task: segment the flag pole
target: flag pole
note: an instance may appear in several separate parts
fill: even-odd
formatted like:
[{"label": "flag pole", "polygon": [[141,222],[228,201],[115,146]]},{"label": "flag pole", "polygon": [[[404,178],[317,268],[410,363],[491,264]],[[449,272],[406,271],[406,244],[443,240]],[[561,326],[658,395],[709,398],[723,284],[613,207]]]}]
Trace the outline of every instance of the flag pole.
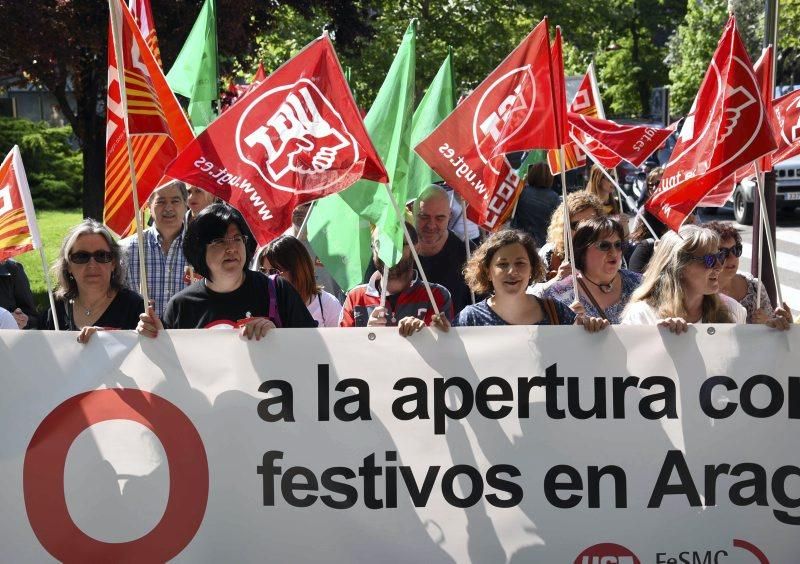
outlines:
[{"label": "flag pole", "polygon": [[[776,294],[778,303],[777,306],[782,308],[783,300],[781,286],[779,281],[775,247],[771,235],[770,237],[771,230],[764,197],[763,173],[760,164],[757,160],[755,164],[757,188],[759,196],[760,212],[760,229],[764,229],[759,239],[759,282],[761,279],[761,251],[763,243],[763,239],[767,239],[768,252],[770,253],[771,263],[776,290]],[[757,301],[756,307],[760,309],[760,289],[763,284],[758,284]]]},{"label": "flag pole", "polygon": [[384,266],[381,281],[380,307],[383,308],[385,307],[389,274],[389,267],[386,263]]},{"label": "flag pole", "polygon": [[574,262],[574,252],[572,240],[572,233],[567,197],[566,173],[565,168],[565,156],[563,144],[559,144],[560,173],[562,188],[562,197],[564,209],[564,246],[565,260],[569,261],[572,267],[572,283],[575,301],[579,301],[579,291],[577,277],[577,273]]},{"label": "flag pole", "polygon": [[39,252],[42,264],[43,271],[47,288],[49,301],[52,313],[55,331],[59,331],[60,329],[53,291],[51,280],[43,247],[39,245]]},{"label": "flag pole", "polygon": [[[471,253],[470,242],[467,231],[467,210],[468,204],[464,198],[459,194],[462,206],[462,221],[464,236],[465,248],[467,261],[469,261],[471,257]],[[475,294],[471,287],[470,289],[470,293],[472,304],[475,305]]]},{"label": "flag pole", "polygon": [[146,274],[144,239],[142,225],[139,215],[140,209],[136,179],[136,173],[129,128],[127,95],[124,76],[124,60],[121,47],[120,24],[117,11],[113,5],[114,0],[109,0],[109,5],[111,21],[112,35],[117,66],[117,76],[120,88],[120,92],[128,158],[129,170],[131,180],[134,215],[136,225],[139,262],[140,288],[144,302],[145,309],[149,308],[149,299]]},{"label": "flag pole", "polygon": [[420,261],[414,244],[407,229],[403,215],[394,195],[389,188],[387,184],[382,184],[386,190],[399,222],[403,230],[405,239],[407,241],[423,282],[434,312],[438,316],[440,312],[435,300],[428,280]]},{"label": "flag pole", "polygon": [[309,218],[317,200],[313,200],[310,205],[305,217],[300,227],[296,236],[298,239],[302,239],[304,232],[306,231]]},{"label": "flag pole", "polygon": [[[571,131],[570,135],[572,139],[585,154],[591,158],[601,171],[604,176],[614,185],[620,198],[627,201],[627,197],[622,190],[617,180],[611,177],[605,169],[588,149]],[[642,209],[636,209],[635,218],[639,218],[645,225],[653,236],[656,241],[660,239],[653,228],[645,218]],[[628,205],[631,207],[629,202]]]}]

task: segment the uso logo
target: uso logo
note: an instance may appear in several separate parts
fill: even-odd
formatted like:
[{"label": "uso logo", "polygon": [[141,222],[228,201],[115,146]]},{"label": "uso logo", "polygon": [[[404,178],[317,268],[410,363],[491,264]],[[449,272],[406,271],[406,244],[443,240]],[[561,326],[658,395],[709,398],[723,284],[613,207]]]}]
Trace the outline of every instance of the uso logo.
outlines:
[{"label": "uso logo", "polygon": [[[209,474],[206,452],[198,432],[187,416],[174,405],[158,395],[135,389],[106,389],[76,395],[56,407],[41,423],[34,433],[26,452],[23,469],[23,492],[29,522],[41,545],[55,558],[63,562],[165,562],[179,554],[196,535],[204,516],[209,492]],[[71,445],[82,432],[93,425],[111,420],[129,420],[145,426],[160,440],[167,456],[170,488],[165,511],[159,523],[146,535],[128,542],[112,543],[96,540],[82,531],[71,518],[65,497],[64,475],[67,456]]]},{"label": "uso logo", "polygon": [[[309,193],[329,190],[348,176],[341,173],[342,169],[352,168],[359,160],[358,144],[331,103],[313,82],[302,78],[295,83],[274,88],[253,99],[242,114],[236,129],[235,142],[239,157],[256,171],[267,184],[278,190],[293,193]],[[339,172],[331,173],[332,168]]]},{"label": "uso logo", "polygon": [[587,548],[577,557],[574,564],[642,564],[637,556],[631,551],[625,547],[614,543],[600,543]]}]

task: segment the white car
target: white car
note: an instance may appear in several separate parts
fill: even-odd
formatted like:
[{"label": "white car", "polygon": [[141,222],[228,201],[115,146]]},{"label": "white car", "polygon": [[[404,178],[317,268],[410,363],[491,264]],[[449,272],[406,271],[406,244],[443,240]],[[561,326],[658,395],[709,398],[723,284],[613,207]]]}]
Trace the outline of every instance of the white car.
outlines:
[{"label": "white car", "polygon": [[[776,209],[783,210],[792,210],[800,206],[800,155],[782,162],[774,166],[776,177]],[[742,181],[737,185],[729,201],[732,201],[734,216],[738,223],[746,225],[752,224],[754,200],[756,184],[753,178]]]}]

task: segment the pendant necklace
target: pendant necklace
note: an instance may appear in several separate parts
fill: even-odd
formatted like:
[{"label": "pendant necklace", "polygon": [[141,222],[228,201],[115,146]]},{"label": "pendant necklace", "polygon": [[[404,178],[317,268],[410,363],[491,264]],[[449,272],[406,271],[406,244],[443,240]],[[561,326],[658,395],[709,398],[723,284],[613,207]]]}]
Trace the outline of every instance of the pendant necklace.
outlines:
[{"label": "pendant necklace", "polygon": [[616,274],[609,283],[605,284],[603,283],[599,283],[592,281],[589,277],[584,274],[583,277],[589,282],[599,288],[601,292],[605,294],[609,294],[613,291],[614,287],[614,282],[616,279]]}]

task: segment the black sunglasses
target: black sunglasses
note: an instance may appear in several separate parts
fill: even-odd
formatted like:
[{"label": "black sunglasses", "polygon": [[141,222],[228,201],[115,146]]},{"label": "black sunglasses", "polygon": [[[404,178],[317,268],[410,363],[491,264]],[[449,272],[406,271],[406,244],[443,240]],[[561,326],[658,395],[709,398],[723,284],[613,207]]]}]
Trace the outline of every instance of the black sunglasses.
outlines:
[{"label": "black sunglasses", "polygon": [[721,252],[711,254],[707,254],[700,256],[691,256],[690,260],[703,262],[706,269],[711,269],[715,266],[718,261],[721,267],[725,261],[727,257],[727,253]]},{"label": "black sunglasses", "polygon": [[743,252],[743,247],[740,243],[730,247],[719,247],[719,253],[725,257],[721,261],[723,262],[731,255],[738,258],[742,256]]},{"label": "black sunglasses", "polygon": [[77,251],[69,255],[69,261],[75,264],[86,264],[93,258],[98,264],[106,264],[112,262],[114,257],[113,253],[109,251],[96,251],[91,253],[84,251]]},{"label": "black sunglasses", "polygon": [[601,252],[605,253],[609,251],[613,248],[618,251],[620,251],[624,248],[625,244],[622,240],[619,240],[612,242],[605,240],[600,240],[602,241],[597,241],[592,244],[595,248]]}]

